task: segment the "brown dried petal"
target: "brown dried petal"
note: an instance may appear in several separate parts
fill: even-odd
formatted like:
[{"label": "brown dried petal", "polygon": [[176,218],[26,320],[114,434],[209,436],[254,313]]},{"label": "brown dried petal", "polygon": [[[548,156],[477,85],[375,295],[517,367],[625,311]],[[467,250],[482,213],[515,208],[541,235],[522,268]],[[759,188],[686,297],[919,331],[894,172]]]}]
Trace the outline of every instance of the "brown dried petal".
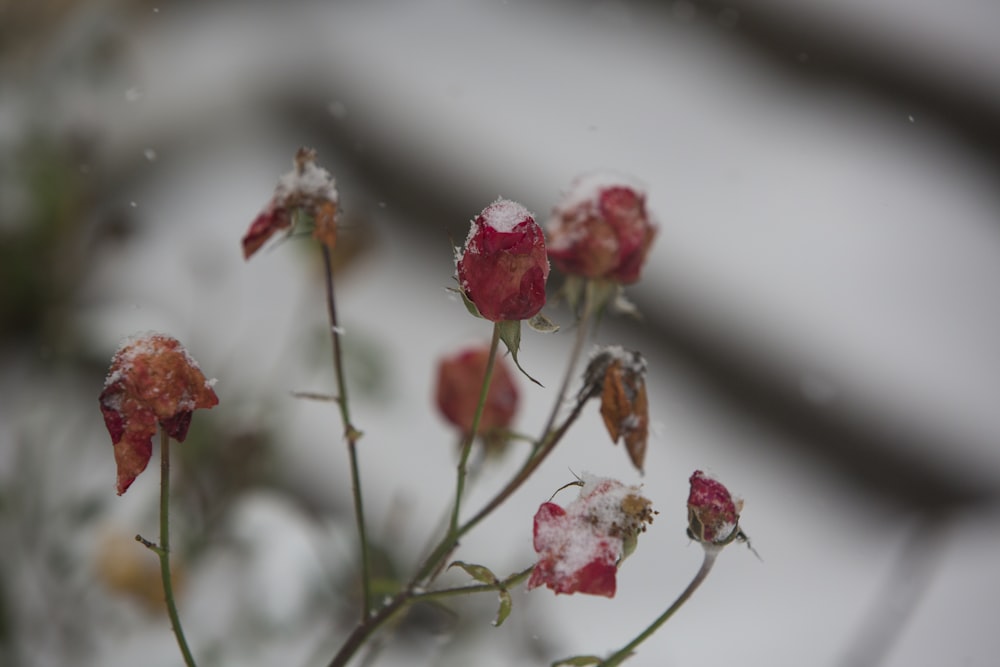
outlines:
[{"label": "brown dried petal", "polygon": [[616,359],[609,364],[603,381],[602,400],[600,412],[612,441],[617,443],[620,438],[624,440],[626,449],[633,464],[639,471],[643,471],[648,439],[648,399],[644,380],[640,374],[624,368],[621,360]]}]

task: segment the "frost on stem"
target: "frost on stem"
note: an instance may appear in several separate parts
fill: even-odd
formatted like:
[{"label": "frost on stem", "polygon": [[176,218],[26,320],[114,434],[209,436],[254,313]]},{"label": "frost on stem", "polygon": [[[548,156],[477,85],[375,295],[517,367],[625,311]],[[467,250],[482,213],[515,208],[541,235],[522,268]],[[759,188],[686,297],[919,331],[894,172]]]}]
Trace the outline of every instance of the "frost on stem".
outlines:
[{"label": "frost on stem", "polygon": [[608,171],[600,171],[578,177],[556,207],[547,225],[549,257],[558,269],[569,275],[581,276],[590,279],[604,279],[622,285],[637,283],[646,257],[658,229],[646,210],[646,196],[644,190],[631,178]]},{"label": "frost on stem", "polygon": [[613,597],[616,591],[616,571],[622,560],[631,552],[638,534],[645,531],[647,523],[652,523],[654,513],[650,501],[642,496],[638,487],[627,486],[615,480],[585,474],[579,497],[564,508],[552,502],[542,503],[534,517],[533,542],[539,558],[527,585],[528,589],[544,585],[556,592],[565,594],[580,593]]},{"label": "frost on stem", "polygon": [[176,339],[162,334],[148,333],[126,340],[114,355],[99,401],[104,420],[112,441],[117,465],[117,493],[122,495],[147,465],[152,453],[152,440],[157,424],[171,437],[181,443],[186,437],[193,411],[200,408],[211,408],[219,403],[213,388],[215,380],[206,380],[198,365]]},{"label": "frost on stem", "polygon": [[336,221],[338,210],[339,196],[334,179],[327,171],[316,164],[316,152],[312,149],[300,148],[295,157],[293,170],[280,178],[271,199],[263,210],[251,224],[242,240],[244,258],[248,259],[262,247],[270,237],[282,230],[291,230],[296,219],[295,212],[300,211],[313,221],[313,237],[332,250],[336,242]]},{"label": "frost on stem", "polygon": [[[436,403],[442,415],[465,435],[471,431],[489,356],[489,345],[465,348],[439,362],[436,392]],[[518,391],[508,364],[501,357],[496,359],[490,386],[479,425],[479,431],[487,445],[504,444],[507,430],[517,411],[519,399]]]},{"label": "frost on stem", "polygon": [[494,322],[524,320],[536,315],[546,302],[545,287],[550,268],[546,253],[544,235],[529,211],[521,205],[509,200],[499,199],[482,211],[473,221],[463,250],[456,254],[457,276],[462,292],[476,307],[481,317]]}]

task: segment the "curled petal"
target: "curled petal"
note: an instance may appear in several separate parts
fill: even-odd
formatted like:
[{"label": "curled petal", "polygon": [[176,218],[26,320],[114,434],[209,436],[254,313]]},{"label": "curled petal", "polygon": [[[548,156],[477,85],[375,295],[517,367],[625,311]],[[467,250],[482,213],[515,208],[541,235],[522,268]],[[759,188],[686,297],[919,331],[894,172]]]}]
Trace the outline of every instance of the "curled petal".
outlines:
[{"label": "curled petal", "polygon": [[117,492],[123,494],[148,463],[152,449],[152,439],[158,423],[168,435],[181,442],[186,438],[193,410],[214,407],[219,402],[210,382],[176,339],[160,334],[148,334],[128,340],[115,354],[99,402],[104,420],[113,444],[118,471]]},{"label": "curled petal", "polygon": [[626,554],[626,546],[633,546],[636,537],[653,518],[649,500],[641,497],[635,487],[628,487],[614,480],[585,475],[581,495],[565,509],[552,502],[543,503],[534,516],[533,544],[539,558],[527,585],[529,589],[544,585],[557,593],[565,594],[580,593],[613,597],[616,591],[616,571]]}]

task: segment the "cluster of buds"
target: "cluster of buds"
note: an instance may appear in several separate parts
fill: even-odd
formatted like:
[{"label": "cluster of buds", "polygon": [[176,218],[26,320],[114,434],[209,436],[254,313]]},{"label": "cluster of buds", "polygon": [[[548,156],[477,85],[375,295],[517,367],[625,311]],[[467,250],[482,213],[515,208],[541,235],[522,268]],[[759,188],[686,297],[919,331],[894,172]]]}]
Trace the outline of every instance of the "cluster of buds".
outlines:
[{"label": "cluster of buds", "polygon": [[313,238],[332,250],[336,242],[336,222],[339,198],[334,179],[327,171],[316,164],[316,151],[306,148],[300,148],[294,157],[294,169],[280,178],[270,202],[251,224],[242,241],[244,258],[248,259],[262,247],[273,235],[282,230],[291,231],[299,213],[306,215],[313,221]]},{"label": "cluster of buds", "polygon": [[549,257],[558,269],[569,275],[606,280],[623,286],[637,282],[646,257],[657,231],[656,226],[646,211],[646,196],[642,188],[627,177],[608,172],[596,172],[578,178],[555,209],[547,226]]},{"label": "cluster of buds", "polygon": [[186,437],[194,409],[211,408],[219,403],[213,388],[214,381],[207,380],[197,364],[177,340],[165,335],[152,333],[133,338],[125,342],[114,355],[99,401],[106,427],[112,440],[117,468],[117,493],[122,495],[147,465],[152,453],[152,439],[158,424],[173,439],[182,442]]},{"label": "cluster of buds", "polygon": [[[464,349],[441,360],[439,364],[436,391],[437,406],[442,415],[464,435],[471,433],[480,394],[486,371],[489,353],[489,345]],[[477,431],[487,444],[502,444],[506,439],[508,428],[517,411],[519,396],[512,373],[502,357],[496,359],[490,385]]]},{"label": "cluster of buds", "polygon": [[616,591],[616,574],[619,564],[634,548],[637,537],[653,519],[654,513],[650,501],[642,496],[638,487],[628,486],[612,479],[583,475],[580,496],[565,508],[551,502],[542,503],[534,517],[533,544],[539,558],[527,585],[528,589],[544,585],[556,592],[565,594],[580,593],[613,597]]}]

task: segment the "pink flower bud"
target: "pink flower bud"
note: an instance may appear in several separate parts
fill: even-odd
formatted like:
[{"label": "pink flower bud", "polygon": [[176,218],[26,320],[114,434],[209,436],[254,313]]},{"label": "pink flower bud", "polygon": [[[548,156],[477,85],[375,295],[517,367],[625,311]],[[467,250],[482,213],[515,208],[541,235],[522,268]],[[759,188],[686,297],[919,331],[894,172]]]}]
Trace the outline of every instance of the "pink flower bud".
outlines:
[{"label": "pink flower bud", "polygon": [[654,518],[650,501],[641,496],[637,487],[628,487],[615,480],[584,475],[580,496],[565,509],[552,502],[542,503],[534,518],[533,543],[539,559],[526,586],[530,589],[544,585],[556,592],[565,594],[580,593],[613,597],[616,591],[616,572],[621,561],[627,554],[627,548]]},{"label": "pink flower bud", "polygon": [[[439,363],[436,393],[437,405],[444,417],[464,434],[468,434],[471,430],[485,374],[489,351],[489,346],[465,349]],[[484,434],[507,429],[518,408],[518,392],[508,366],[501,356],[495,360],[492,377],[478,431]]]},{"label": "pink flower bud", "polygon": [[746,539],[741,532],[739,526],[740,513],[742,509],[742,500],[734,499],[726,488],[719,482],[707,476],[700,470],[694,472],[690,479],[690,492],[688,500],[689,536],[701,544],[723,546],[737,539]]},{"label": "pink flower bud", "polygon": [[218,404],[218,398],[196,363],[176,339],[162,334],[147,334],[132,339],[123,344],[115,354],[99,400],[103,416],[112,441],[118,470],[117,493],[122,495],[147,465],[152,453],[152,440],[157,424],[171,437],[182,442],[186,437],[193,410],[200,408],[210,408]]},{"label": "pink flower bud", "polygon": [[457,261],[457,274],[462,291],[484,318],[496,322],[529,319],[540,311],[545,302],[545,285],[550,270],[545,248],[544,235],[530,213],[521,205],[508,200],[499,199],[486,208],[474,219],[463,251]]},{"label": "pink flower bud", "polygon": [[551,260],[564,273],[595,279],[605,279],[624,285],[636,282],[639,278],[642,267],[657,230],[647,213],[645,193],[636,185],[623,177],[614,174],[599,172],[576,179],[560,204],[556,206],[548,226],[548,253]]}]

